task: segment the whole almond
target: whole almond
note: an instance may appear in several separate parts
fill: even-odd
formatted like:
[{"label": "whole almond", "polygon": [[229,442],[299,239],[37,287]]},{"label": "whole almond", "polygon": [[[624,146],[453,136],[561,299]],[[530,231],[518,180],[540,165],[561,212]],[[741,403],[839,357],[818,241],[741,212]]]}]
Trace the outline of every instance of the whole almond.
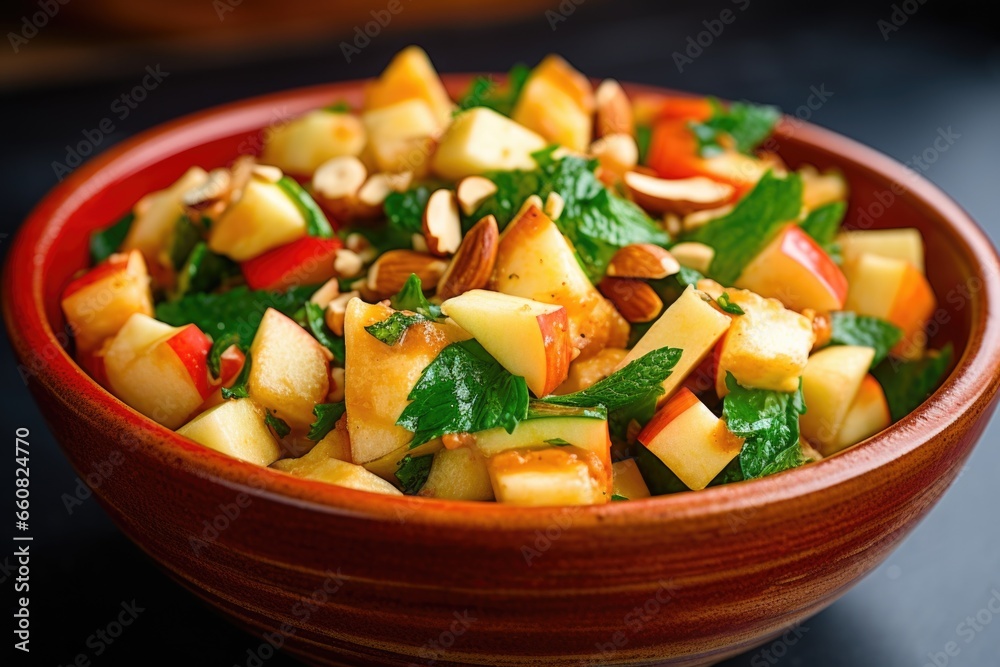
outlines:
[{"label": "whole almond", "polygon": [[487,286],[496,262],[499,242],[499,231],[497,222],[494,216],[490,215],[483,218],[470,229],[438,284],[437,296],[443,300],[456,296],[473,289],[481,289]]},{"label": "whole almond", "polygon": [[611,301],[624,318],[631,323],[639,323],[652,321],[659,315],[663,308],[662,300],[653,288],[641,280],[629,278],[604,277],[598,286],[602,294]]},{"label": "whole almond", "polygon": [[391,250],[379,256],[369,270],[367,281],[367,287],[378,299],[387,298],[397,293],[405,284],[411,274],[416,274],[420,279],[425,290],[434,288],[438,283],[447,266],[447,262],[430,255],[409,250]]},{"label": "whole almond", "polygon": [[608,277],[633,278],[651,280],[661,279],[677,273],[680,269],[680,264],[669,251],[652,244],[632,244],[620,248],[611,259],[606,272]]}]

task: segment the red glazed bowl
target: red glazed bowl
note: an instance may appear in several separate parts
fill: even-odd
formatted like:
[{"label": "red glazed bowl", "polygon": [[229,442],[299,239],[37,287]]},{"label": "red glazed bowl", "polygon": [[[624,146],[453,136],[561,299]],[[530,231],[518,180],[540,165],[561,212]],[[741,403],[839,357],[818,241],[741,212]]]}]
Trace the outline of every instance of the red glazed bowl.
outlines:
[{"label": "red glazed bowl", "polygon": [[[919,409],[883,433],[832,458],[764,479],[673,496],[575,509],[524,508],[375,495],[295,478],[226,457],[178,436],[125,406],[88,377],[70,358],[57,298],[72,273],[86,264],[88,233],[118,217],[146,192],[167,186],[193,163],[210,169],[259,148],[266,128],[302,112],[340,99],[360,103],[361,83],[346,83],[285,92],[203,112],[147,132],[83,165],[44,199],[21,229],[5,268],[3,308],[10,337],[50,428],[80,475],[105,470],[95,495],[123,531],[183,585],[261,639],[262,658],[279,646],[312,664],[565,665],[582,664],[709,665],[765,642],[830,604],[886,557],[944,493],[982,433],[994,406],[1000,372],[1000,263],[988,239],[967,215],[938,189],[895,161],[833,133],[804,123],[784,123],[774,146],[792,166],[805,162],[844,170],[852,190],[849,225],[883,227],[916,226],[926,238],[929,277],[940,299],[934,343],[954,342],[958,361],[944,385]],[[465,89],[469,79],[462,76],[447,78],[453,92]]]}]

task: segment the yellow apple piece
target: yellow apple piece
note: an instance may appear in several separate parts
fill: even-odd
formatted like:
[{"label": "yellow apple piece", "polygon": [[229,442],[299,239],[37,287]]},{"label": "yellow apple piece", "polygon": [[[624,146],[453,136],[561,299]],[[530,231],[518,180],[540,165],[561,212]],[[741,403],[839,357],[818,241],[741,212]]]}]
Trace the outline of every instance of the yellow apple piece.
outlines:
[{"label": "yellow apple piece", "polygon": [[427,54],[418,46],[410,46],[398,53],[384,70],[377,80],[367,85],[365,92],[365,110],[381,109],[409,99],[417,99],[426,103],[441,126],[446,125],[450,120],[454,106]]},{"label": "yellow apple piece", "polygon": [[610,497],[603,479],[603,470],[595,475],[595,468],[600,465],[593,453],[569,446],[536,450],[511,450],[492,457],[487,464],[495,496],[498,502],[523,506],[563,506],[607,503]]},{"label": "yellow apple piece", "polygon": [[471,290],[441,303],[442,312],[475,338],[511,374],[524,377],[529,389],[538,397],[546,396],[566,379],[571,356],[566,308],[488,290]]},{"label": "yellow apple piece", "polygon": [[658,400],[661,405],[671,398],[684,381],[712,351],[721,337],[729,330],[733,320],[706,302],[705,295],[689,285],[681,295],[644,334],[624,359],[618,365],[619,369],[654,350],[666,347],[681,349],[682,353],[671,374],[663,383],[664,393]]},{"label": "yellow apple piece", "polygon": [[744,441],[729,431],[724,421],[715,416],[689,389],[681,388],[655,415],[638,436],[638,441],[654,454],[691,490],[702,490],[739,454]]},{"label": "yellow apple piece", "polygon": [[419,492],[421,496],[445,499],[477,501],[489,501],[495,498],[486,460],[478,451],[468,447],[459,447],[455,449],[444,449],[436,453],[426,482]]},{"label": "yellow apple piece", "polygon": [[799,170],[803,188],[803,206],[808,211],[812,211],[825,205],[840,201],[845,201],[848,197],[848,186],[844,177],[839,171],[831,170],[822,173],[808,164]]},{"label": "yellow apple piece", "polygon": [[187,437],[204,446],[229,456],[262,466],[267,466],[275,462],[281,455],[281,448],[265,424],[263,411],[249,399],[233,399],[211,408],[197,416],[178,430],[178,434]]},{"label": "yellow apple piece", "polygon": [[846,415],[842,425],[832,443],[823,447],[822,454],[828,456],[854,445],[889,427],[892,422],[890,410],[882,387],[873,376],[867,375],[863,380],[857,394]]},{"label": "yellow apple piece", "polygon": [[316,404],[325,403],[329,388],[329,352],[304,329],[291,319],[273,308],[269,308],[264,314],[250,348],[248,387],[250,397],[282,419],[294,430],[307,430],[316,418],[312,410]]},{"label": "yellow apple piece", "polygon": [[494,271],[489,286],[492,290],[545,303],[563,306],[567,311],[571,344],[580,351],[582,358],[593,356],[605,347],[626,347],[630,327],[610,302],[600,294],[581,267],[573,249],[552,220],[535,205],[531,205],[515,220],[510,223],[500,240]]},{"label": "yellow apple piece", "polygon": [[292,475],[358,490],[394,495],[401,495],[399,490],[392,484],[360,466],[351,463],[343,458],[346,439],[346,427],[341,426],[343,419],[335,429],[303,456],[296,458],[283,459],[273,463],[271,467]]},{"label": "yellow apple piece", "polygon": [[566,380],[552,392],[557,395],[563,395],[583,390],[612,374],[628,354],[628,350],[621,348],[614,348],[608,347],[592,357],[574,361],[570,364],[569,373]]},{"label": "yellow apple piece", "polygon": [[431,152],[431,139],[439,133],[439,123],[429,105],[421,99],[410,99],[363,113],[362,120],[368,135],[368,156],[378,171],[390,172],[419,171],[423,169]]},{"label": "yellow apple piece", "polygon": [[225,255],[234,260],[240,262],[254,258],[269,250],[285,245],[305,236],[307,232],[307,223],[302,213],[286,192],[277,184],[253,177],[245,186],[242,197],[225,211],[219,220],[213,222],[209,235],[208,246],[213,252]]},{"label": "yellow apple piece", "polygon": [[623,497],[629,500],[635,500],[650,497],[650,492],[634,459],[627,459],[613,463],[613,495]]},{"label": "yellow apple piece", "polygon": [[319,109],[289,121],[272,129],[267,138],[261,157],[263,163],[276,166],[285,172],[310,177],[319,166],[334,158],[344,156],[360,156],[366,144],[367,135],[361,120],[353,114]]},{"label": "yellow apple piece", "polygon": [[546,147],[546,140],[536,133],[495,111],[484,107],[475,107],[458,115],[442,136],[432,159],[432,170],[443,178],[457,181],[467,176],[483,174],[490,171],[531,170],[538,166],[530,155]]},{"label": "yellow apple piece", "polygon": [[407,445],[373,460],[363,464],[366,469],[383,479],[398,486],[399,482],[396,474],[403,460],[408,456],[415,458],[430,454],[435,454],[443,449],[442,439],[438,438],[422,444],[412,449]]},{"label": "yellow apple piece", "polygon": [[145,195],[135,206],[133,210],[135,217],[122,244],[122,251],[139,249],[149,265],[170,266],[169,251],[178,219],[184,212],[182,200],[185,193],[207,181],[208,173],[199,167],[192,167],[168,188]]},{"label": "yellow apple piece", "polygon": [[910,263],[922,273],[925,271],[924,245],[921,233],[916,228],[902,228],[898,229],[851,231],[842,232],[835,241],[840,245],[845,264],[850,264],[866,253],[886,258],[902,260]]},{"label": "yellow apple piece", "polygon": [[366,331],[366,327],[386,319],[394,312],[390,307],[378,304],[367,304],[356,297],[348,303],[344,323],[346,354],[345,383],[345,397],[353,459],[355,463],[366,464],[409,444],[414,434],[395,423],[409,403],[408,396],[426,368],[447,345],[471,337],[454,323],[419,322],[409,327],[401,339],[391,346],[379,340]]},{"label": "yellow apple piece", "polygon": [[108,338],[115,335],[134,313],[153,314],[150,280],[143,254],[136,249],[127,253],[113,254],[106,260],[70,283],[62,293],[61,306],[69,326],[73,332],[78,352],[88,352],[97,349]]},{"label": "yellow apple piece", "polygon": [[589,81],[557,56],[549,56],[532,71],[519,97],[512,114],[515,121],[536,132],[550,142],[560,144],[571,150],[584,152],[590,144],[593,132],[594,95]]},{"label": "yellow apple piece", "polygon": [[802,389],[807,411],[800,419],[801,433],[824,455],[829,455],[832,451],[849,410],[868,372],[875,353],[874,348],[857,346],[831,346],[821,350],[810,357],[802,377]]}]

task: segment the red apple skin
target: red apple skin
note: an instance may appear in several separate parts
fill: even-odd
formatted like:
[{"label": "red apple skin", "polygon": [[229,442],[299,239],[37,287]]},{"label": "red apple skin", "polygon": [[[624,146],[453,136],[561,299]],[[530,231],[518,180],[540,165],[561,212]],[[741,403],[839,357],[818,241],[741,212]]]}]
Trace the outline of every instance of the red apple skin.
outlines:
[{"label": "red apple skin", "polygon": [[650,421],[643,429],[638,436],[638,441],[644,445],[650,442],[675,419],[692,407],[700,402],[693,392],[682,386],[656,413]]},{"label": "red apple skin", "polygon": [[107,259],[71,282],[65,289],[61,298],[65,299],[88,286],[93,284],[116,273],[126,271],[129,259],[128,253],[112,254],[108,259]]},{"label": "red apple skin", "polygon": [[245,355],[237,345],[232,345],[220,355],[220,371],[219,384],[223,386],[227,386],[234,380],[241,370],[245,361]]},{"label": "red apple skin", "polygon": [[208,397],[213,389],[209,376],[207,357],[212,345],[211,340],[195,325],[191,324],[186,326],[179,332],[167,340],[166,344],[171,348],[188,372],[195,388],[203,399]]},{"label": "red apple skin", "polygon": [[283,290],[298,285],[307,285],[325,282],[335,276],[334,261],[336,251],[344,247],[338,238],[325,239],[307,236],[264,253],[254,258],[241,263],[241,269],[249,287],[255,290]]},{"label": "red apple skin", "polygon": [[888,320],[903,330],[903,337],[892,350],[893,354],[907,358],[920,355],[913,352],[923,348],[920,339],[937,306],[936,297],[929,283],[922,273],[914,267],[907,266],[906,272],[900,284],[900,289],[896,295]]},{"label": "red apple skin", "polygon": [[813,272],[826,287],[832,297],[834,306],[824,310],[838,310],[842,309],[846,300],[848,289],[848,281],[843,272],[815,240],[804,231],[797,224],[792,224],[785,228],[781,242],[781,251],[805,266],[810,268]]},{"label": "red apple skin", "polygon": [[544,396],[549,394],[553,391],[567,378],[572,355],[572,346],[570,342],[568,314],[566,308],[561,308],[550,313],[537,316],[537,320],[542,336],[545,350],[546,368],[545,383],[539,396]]}]

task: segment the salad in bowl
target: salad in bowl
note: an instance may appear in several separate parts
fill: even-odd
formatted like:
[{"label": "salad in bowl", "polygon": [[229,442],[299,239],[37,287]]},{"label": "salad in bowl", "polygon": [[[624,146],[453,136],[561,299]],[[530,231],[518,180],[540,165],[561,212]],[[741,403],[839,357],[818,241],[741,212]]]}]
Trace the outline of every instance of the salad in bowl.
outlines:
[{"label": "salad in bowl", "polygon": [[123,403],[205,447],[285,473],[372,492],[539,506],[599,504],[688,491],[776,474],[851,448],[909,413],[932,393],[951,366],[951,348],[931,349],[926,330],[938,306],[925,274],[923,241],[917,229],[845,230],[849,185],[838,172],[784,164],[770,135],[782,116],[774,107],[690,97],[630,97],[614,79],[594,84],[556,55],[531,68],[516,66],[503,82],[479,77],[457,101],[450,98],[425,53],[414,46],[399,53],[354,109],[338,100],[270,129],[259,155],[236,155],[226,168],[191,167],[169,188],[148,194],[91,238],[91,266],[65,286],[61,301],[80,366]]}]

